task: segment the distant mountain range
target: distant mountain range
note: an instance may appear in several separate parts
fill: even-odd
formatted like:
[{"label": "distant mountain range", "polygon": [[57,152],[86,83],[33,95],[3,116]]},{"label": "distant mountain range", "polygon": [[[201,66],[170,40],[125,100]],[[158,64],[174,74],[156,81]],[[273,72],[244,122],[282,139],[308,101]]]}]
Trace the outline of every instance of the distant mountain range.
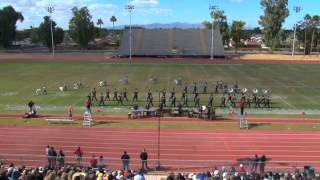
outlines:
[{"label": "distant mountain range", "polygon": [[[134,24],[131,26],[145,27],[143,28],[150,29],[161,29],[176,28],[187,29],[194,28],[192,29],[199,28],[203,28],[203,25],[199,23],[200,24],[194,24],[186,23],[177,22],[173,23],[164,24],[160,23],[155,23],[142,25]],[[125,25],[120,25],[122,26],[115,26],[115,29],[124,29]],[[109,26],[108,29],[110,28]]]}]

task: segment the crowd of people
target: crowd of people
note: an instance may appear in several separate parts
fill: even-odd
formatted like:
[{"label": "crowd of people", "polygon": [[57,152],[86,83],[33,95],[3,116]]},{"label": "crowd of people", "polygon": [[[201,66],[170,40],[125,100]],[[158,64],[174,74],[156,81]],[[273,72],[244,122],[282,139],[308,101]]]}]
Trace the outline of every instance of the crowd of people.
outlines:
[{"label": "crowd of people", "polygon": [[85,168],[81,168],[77,166],[67,166],[55,169],[50,168],[46,167],[28,168],[24,166],[18,167],[14,166],[14,164],[10,164],[9,167],[0,166],[0,180],[145,180],[143,171],[124,170],[112,171],[108,171],[104,169],[98,169],[89,167]]}]

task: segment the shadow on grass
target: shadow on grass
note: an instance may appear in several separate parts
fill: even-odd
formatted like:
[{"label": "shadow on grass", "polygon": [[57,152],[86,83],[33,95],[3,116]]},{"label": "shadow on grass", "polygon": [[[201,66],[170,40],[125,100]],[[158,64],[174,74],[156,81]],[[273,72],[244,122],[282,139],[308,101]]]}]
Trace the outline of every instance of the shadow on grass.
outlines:
[{"label": "shadow on grass", "polygon": [[248,129],[252,129],[264,126],[268,126],[272,124],[270,123],[249,123],[248,126],[249,126]]},{"label": "shadow on grass", "polygon": [[118,124],[121,122],[109,121],[97,121],[99,122],[94,122],[92,126],[108,126],[114,124]]}]

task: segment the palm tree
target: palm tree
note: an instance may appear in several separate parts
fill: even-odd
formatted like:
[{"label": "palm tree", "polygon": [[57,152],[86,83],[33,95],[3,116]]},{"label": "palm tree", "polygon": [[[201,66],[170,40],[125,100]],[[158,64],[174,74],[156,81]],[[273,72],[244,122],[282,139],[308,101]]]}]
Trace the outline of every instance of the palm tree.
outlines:
[{"label": "palm tree", "polygon": [[310,48],[311,48],[310,52],[312,53],[313,48],[314,44],[314,36],[315,32],[320,25],[320,16],[316,15],[314,17],[313,15],[311,22],[312,20],[311,25],[313,30],[312,33],[311,45]]},{"label": "palm tree", "polygon": [[101,25],[104,24],[102,20],[103,19],[98,19],[97,22],[97,24],[100,28],[101,31]]},{"label": "palm tree", "polygon": [[114,24],[117,20],[118,19],[114,16],[113,15],[110,19],[110,20],[113,24],[113,30],[114,28]]}]

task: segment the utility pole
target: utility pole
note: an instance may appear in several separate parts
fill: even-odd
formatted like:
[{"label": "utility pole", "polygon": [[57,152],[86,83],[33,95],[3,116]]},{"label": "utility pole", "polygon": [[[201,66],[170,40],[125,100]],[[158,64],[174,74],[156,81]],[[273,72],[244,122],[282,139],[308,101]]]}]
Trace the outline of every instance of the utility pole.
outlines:
[{"label": "utility pole", "polygon": [[125,7],[126,11],[127,9],[130,15],[130,20],[129,35],[130,33],[129,37],[130,35],[129,40],[129,57],[131,61],[132,57],[132,27],[131,22],[132,16],[132,12],[134,9],[134,5],[126,5]]},{"label": "utility pole", "polygon": [[209,7],[210,13],[211,11],[210,15],[212,19],[211,35],[211,48],[210,59],[213,60],[214,58],[214,54],[213,56],[214,52],[214,46],[213,48],[214,40],[214,18],[213,16],[215,11],[218,10],[218,6],[214,5],[210,5]]},{"label": "utility pole", "polygon": [[[294,36],[292,48],[292,57],[294,60],[295,51],[295,47],[296,35],[297,23],[295,23],[294,26]],[[302,9],[300,6],[295,6],[294,8],[294,12],[298,14]]]}]

